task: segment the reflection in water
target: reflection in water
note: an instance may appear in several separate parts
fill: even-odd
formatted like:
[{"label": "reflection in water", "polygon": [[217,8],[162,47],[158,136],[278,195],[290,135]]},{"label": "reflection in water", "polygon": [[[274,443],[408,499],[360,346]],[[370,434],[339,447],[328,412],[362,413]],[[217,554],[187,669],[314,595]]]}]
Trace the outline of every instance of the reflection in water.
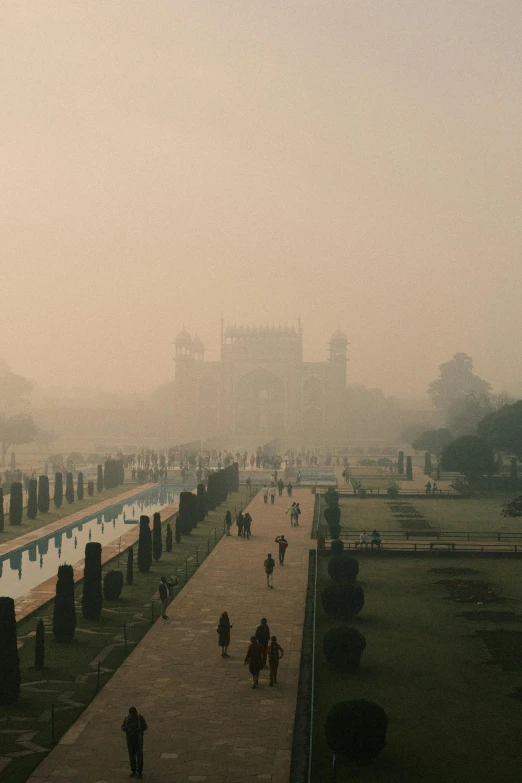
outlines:
[{"label": "reflection in water", "polygon": [[[177,501],[182,487],[178,486],[161,485],[148,490],[124,503],[114,504],[103,512],[89,515],[57,532],[48,535],[0,558],[0,595],[6,595],[17,598],[56,574],[58,566],[63,560],[74,565],[82,555],[86,543],[91,540],[98,541],[104,546],[116,540],[131,528],[132,524],[137,524],[140,512],[150,516]],[[10,569],[4,569],[4,563],[9,560]],[[54,542],[54,547],[49,548],[49,541]]]}]

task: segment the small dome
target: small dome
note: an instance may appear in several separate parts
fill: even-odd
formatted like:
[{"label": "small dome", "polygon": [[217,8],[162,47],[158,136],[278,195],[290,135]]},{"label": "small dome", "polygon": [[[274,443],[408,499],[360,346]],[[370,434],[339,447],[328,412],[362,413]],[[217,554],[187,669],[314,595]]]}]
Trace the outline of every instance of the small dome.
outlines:
[{"label": "small dome", "polygon": [[204,351],[204,345],[200,338],[197,336],[195,336],[192,342],[192,346],[195,352],[199,353]]},{"label": "small dome", "polygon": [[347,342],[347,338],[345,333],[338,329],[332,336],[330,342],[342,342],[346,343]]},{"label": "small dome", "polygon": [[184,329],[175,337],[175,342],[177,345],[188,346],[192,346],[192,339],[190,335]]}]

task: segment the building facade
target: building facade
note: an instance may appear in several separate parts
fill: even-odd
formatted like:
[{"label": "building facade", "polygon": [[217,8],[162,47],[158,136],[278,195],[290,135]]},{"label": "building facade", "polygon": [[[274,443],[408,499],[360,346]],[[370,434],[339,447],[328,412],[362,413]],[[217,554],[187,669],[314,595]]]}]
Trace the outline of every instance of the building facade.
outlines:
[{"label": "building facade", "polygon": [[175,366],[176,418],[184,437],[205,439],[214,436],[233,439],[235,443],[260,443],[275,438],[282,438],[287,442],[320,442],[342,434],[346,397],[347,338],[343,332],[337,331],[330,340],[327,360],[323,362],[304,362],[302,348],[302,328],[299,320],[297,327],[227,326],[221,325],[221,361],[209,362],[204,359],[205,348],[201,341],[184,330],[175,339]]}]

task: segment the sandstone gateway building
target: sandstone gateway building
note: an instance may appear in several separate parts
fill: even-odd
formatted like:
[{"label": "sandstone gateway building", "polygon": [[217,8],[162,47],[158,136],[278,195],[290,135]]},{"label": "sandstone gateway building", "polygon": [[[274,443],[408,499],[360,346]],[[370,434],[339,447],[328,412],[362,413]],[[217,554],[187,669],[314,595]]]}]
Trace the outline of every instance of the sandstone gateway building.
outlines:
[{"label": "sandstone gateway building", "polygon": [[291,443],[342,442],[344,431],[344,410],[346,402],[347,337],[342,331],[336,331],[330,339],[328,360],[322,362],[303,361],[301,321],[297,327],[285,327],[221,325],[221,360],[213,362],[204,361],[204,343],[184,330],[175,338],[175,395],[176,427],[187,438],[193,439],[217,436],[237,445],[263,442],[277,437]]}]

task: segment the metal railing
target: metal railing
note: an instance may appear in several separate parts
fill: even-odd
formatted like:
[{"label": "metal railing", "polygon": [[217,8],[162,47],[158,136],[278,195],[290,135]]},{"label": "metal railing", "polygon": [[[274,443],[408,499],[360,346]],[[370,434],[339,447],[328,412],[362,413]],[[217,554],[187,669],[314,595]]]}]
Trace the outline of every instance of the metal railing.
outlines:
[{"label": "metal railing", "polygon": [[[419,530],[395,530],[380,532],[381,540],[384,542],[392,540],[399,540],[412,541],[415,539],[433,539],[466,542],[480,541],[513,542],[518,542],[522,545],[522,532],[496,531],[443,531],[432,529],[421,529]],[[354,531],[341,531],[340,538],[346,540],[353,538],[358,545],[359,543],[359,533]],[[320,535],[324,535],[326,541],[331,539],[330,531],[326,528],[320,531]]]},{"label": "metal railing", "polygon": [[312,640],[312,660],[311,683],[310,721],[309,745],[308,758],[308,783],[311,783],[312,775],[313,734],[314,726],[315,694],[315,660],[316,638],[316,616],[317,594],[318,562],[318,552],[316,548],[315,553],[315,567],[314,582],[313,605]]}]

